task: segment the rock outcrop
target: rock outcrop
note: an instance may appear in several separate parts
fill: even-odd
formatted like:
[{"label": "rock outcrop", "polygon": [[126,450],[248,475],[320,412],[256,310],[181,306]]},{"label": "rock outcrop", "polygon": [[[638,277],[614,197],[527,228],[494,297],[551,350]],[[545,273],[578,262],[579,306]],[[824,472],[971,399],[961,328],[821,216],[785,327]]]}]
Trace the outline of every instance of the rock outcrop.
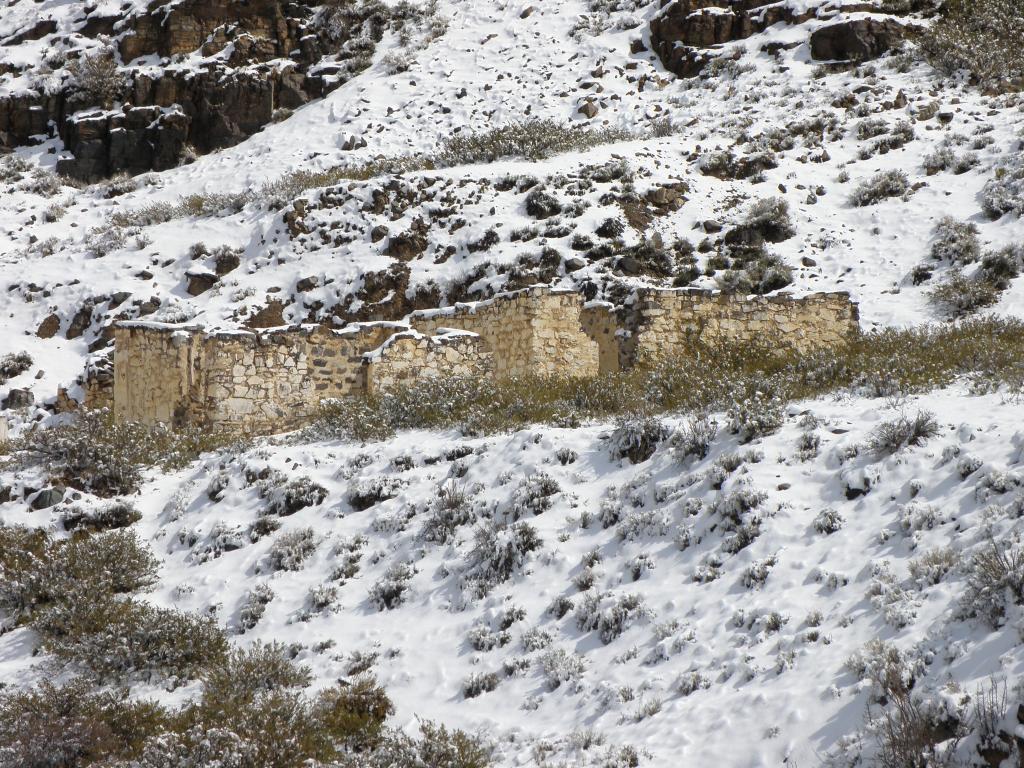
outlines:
[{"label": "rock outcrop", "polygon": [[[688,77],[698,75],[715,56],[715,49],[725,44],[746,39],[778,23],[799,24],[827,13],[836,14],[837,7],[818,8],[805,5],[795,6],[764,0],[663,0],[661,11],[650,21],[650,37],[652,46],[666,68],[679,76]],[[813,58],[828,60],[865,60],[879,56],[905,37],[907,27],[889,18],[867,18],[839,22],[820,28],[810,36]],[[854,2],[840,5],[844,13],[878,11],[871,3]]]},{"label": "rock outcrop", "polygon": [[892,49],[908,36],[908,27],[892,19],[863,18],[843,21],[821,27],[813,32],[810,38],[811,55],[815,60],[864,61],[877,58]]},{"label": "rock outcrop", "polygon": [[678,75],[686,77],[698,74],[713,56],[707,52],[716,46],[750,37],[779,22],[800,23],[814,16],[813,9],[796,11],[788,6],[767,0],[664,0],[661,12],[650,22],[650,34],[652,46],[666,68]]},{"label": "rock outcrop", "polygon": [[[35,136],[60,135],[70,156],[61,159],[60,172],[90,182],[123,170],[130,173],[169,168],[179,163],[186,145],[200,154],[236,144],[264,127],[278,116],[326,94],[364,67],[383,32],[379,18],[355,19],[352,26],[327,32],[312,24],[316,4],[302,0],[187,0],[177,3],[155,0],[143,15],[86,26],[97,34],[115,32],[118,53],[126,65],[143,57],[160,57],[163,70],[124,68],[123,106],[115,111],[96,109],[69,78],[52,94],[26,92],[0,98],[0,148],[29,144]],[[176,62],[182,55],[202,56],[199,66]]]}]

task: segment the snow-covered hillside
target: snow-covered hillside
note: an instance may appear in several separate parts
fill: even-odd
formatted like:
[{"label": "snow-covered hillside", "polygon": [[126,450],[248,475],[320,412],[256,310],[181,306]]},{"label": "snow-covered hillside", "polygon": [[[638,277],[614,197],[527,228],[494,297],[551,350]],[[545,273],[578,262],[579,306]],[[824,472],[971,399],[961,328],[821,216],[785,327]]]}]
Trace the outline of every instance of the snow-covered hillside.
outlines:
[{"label": "snow-covered hillside", "polygon": [[[279,78],[302,69],[302,102],[202,153],[189,150],[175,167],[86,184],[56,176],[82,138],[55,125],[17,141],[16,109],[54,110],[70,121],[119,119],[143,104],[75,102],[73,56],[126,49],[132,29],[141,40],[146,4],[10,0],[0,12],[0,144],[13,150],[0,158],[0,418],[15,437],[74,418],[53,412],[59,387],[80,398],[84,366],[109,363],[113,322],[142,317],[222,328],[379,319],[543,282],[623,305],[641,285],[851,292],[865,330],[939,323],[977,311],[1024,315],[1024,99],[939,72],[920,55],[914,36],[933,22],[930,3],[710,2],[443,0],[392,6],[357,68],[349,37],[316,26],[325,10],[295,2],[277,43],[328,46],[289,62],[287,50],[244,61],[249,31],[190,52],[114,59],[122,77]],[[1017,744],[1024,578],[1018,541],[1024,496],[1024,407],[1009,375],[996,393],[960,381],[937,392],[873,397],[845,392],[791,404],[780,430],[740,445],[721,412],[706,455],[686,451],[698,422],[669,413],[655,453],[636,462],[615,455],[616,423],[598,423],[470,437],[443,431],[404,432],[379,443],[289,435],[206,454],[182,470],[147,469],[140,491],[124,499],[142,515],[130,526],[160,559],[159,581],[145,601],[213,617],[240,646],[277,639],[312,670],[314,690],[370,669],[395,703],[394,725],[413,734],[419,717],[467,730],[493,746],[495,765],[705,766],[911,765],[998,764]],[[0,524],[41,528],[65,540],[68,510],[103,511],[111,502],[77,490],[57,507],[35,502],[49,481],[42,467],[13,462],[0,470]],[[743,37],[705,47],[716,58],[692,78],[673,75],[658,56],[651,21],[732,15],[750,25]],[[814,58],[811,37],[832,24],[906,24],[908,43],[858,65]],[[36,655],[37,631],[7,620],[0,638],[0,684],[25,687],[77,671]],[[906,705],[946,737],[924,763],[884,753],[896,707]],[[934,413],[935,434],[890,452],[877,445],[880,425]],[[199,694],[198,683],[133,677],[130,692],[176,706]]]},{"label": "snow-covered hillside", "polygon": [[[987,597],[1007,611],[998,632],[985,622],[987,607],[968,591],[976,555],[1016,548],[1023,489],[1021,406],[996,395],[972,396],[958,388],[897,403],[853,397],[798,404],[773,436],[740,445],[723,422],[704,459],[685,455],[686,420],[667,420],[675,434],[640,464],[613,458],[614,424],[572,429],[539,428],[471,440],[448,433],[407,433],[381,444],[273,444],[203,460],[184,471],[151,478],[134,501],[143,518],[134,526],[162,561],[155,604],[213,614],[244,643],[259,639],[288,642],[322,685],[367,664],[394,697],[398,723],[411,728],[417,715],[482,733],[495,742],[500,764],[601,764],[609,752],[630,745],[656,765],[809,765],[830,757],[842,766],[859,752],[858,736],[872,755],[881,693],[871,679],[891,646],[901,674],[914,676],[914,691],[968,719],[979,689],[1016,682],[1022,673],[1019,608],[999,593]],[[937,436],[889,456],[866,447],[880,424],[923,410],[937,414]],[[31,631],[25,627],[0,638],[3,677],[27,683],[47,673],[28,664]],[[60,515],[5,505],[5,520],[60,529]]]}]

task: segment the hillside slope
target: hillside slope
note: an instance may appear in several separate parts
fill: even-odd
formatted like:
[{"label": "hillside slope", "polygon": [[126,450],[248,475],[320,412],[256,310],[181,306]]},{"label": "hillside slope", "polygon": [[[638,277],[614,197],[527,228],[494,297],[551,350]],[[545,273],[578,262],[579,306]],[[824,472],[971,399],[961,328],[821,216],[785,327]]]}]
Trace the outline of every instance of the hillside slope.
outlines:
[{"label": "hillside slope", "polygon": [[[402,3],[211,2],[127,3],[9,0],[0,15],[0,148],[0,284],[5,333],[0,339],[0,416],[15,438],[74,419],[55,407],[59,387],[81,399],[84,368],[110,366],[113,322],[141,318],[228,328],[400,318],[410,312],[543,282],[623,305],[645,284],[771,293],[849,290],[866,331],[947,322],[983,311],[1010,318],[1024,315],[1023,99],[935,69],[921,54],[919,37],[935,20],[933,3],[568,0],[533,4],[479,0]],[[41,529],[63,542],[82,519],[119,519],[159,560],[158,582],[140,601],[209,617],[241,647],[277,640],[312,671],[312,691],[371,670],[395,702],[393,725],[412,735],[426,718],[479,735],[500,766],[914,766],[1019,764],[1022,663],[1024,440],[1019,363],[986,380],[998,351],[975,339],[973,374],[929,393],[865,386],[788,404],[781,422],[741,443],[728,414],[659,416],[651,455],[626,458],[621,448],[637,421],[551,424],[484,436],[472,430],[414,430],[370,442],[306,432],[211,451],[171,469],[145,468],[137,491],[112,500],[73,487],[61,503],[42,504],[38,491],[55,483],[41,459],[0,466],[0,524]],[[0,684],[25,687],[82,671],[38,652],[40,633],[16,616],[0,616]],[[110,685],[175,707],[199,695],[199,682],[135,670]],[[97,55],[121,83],[106,102],[83,86],[79,67]],[[886,425],[921,414],[925,433],[884,445]],[[119,153],[119,130],[135,131],[136,152]],[[893,728],[910,721],[920,729],[894,740]],[[140,513],[125,522],[120,502]]]}]

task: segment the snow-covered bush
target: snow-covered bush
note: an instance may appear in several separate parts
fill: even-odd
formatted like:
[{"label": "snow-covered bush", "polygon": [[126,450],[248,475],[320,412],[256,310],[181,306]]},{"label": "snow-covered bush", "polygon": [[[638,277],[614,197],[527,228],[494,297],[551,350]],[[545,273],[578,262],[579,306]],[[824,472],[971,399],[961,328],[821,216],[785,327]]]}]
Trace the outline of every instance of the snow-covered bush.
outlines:
[{"label": "snow-covered bush", "polygon": [[953,167],[956,161],[956,157],[952,149],[947,146],[942,146],[925,155],[923,159],[923,167],[927,175],[931,176],[943,171],[947,170]]},{"label": "snow-covered bush", "polygon": [[726,494],[719,494],[711,505],[711,512],[721,517],[732,526],[738,526],[744,523],[745,519],[767,499],[767,494],[748,488],[741,488]]},{"label": "snow-covered bush", "polygon": [[915,580],[921,589],[937,584],[951,571],[958,566],[960,559],[959,554],[951,548],[948,547],[929,551],[919,558],[910,561],[908,567],[911,578]]},{"label": "snow-covered bush", "polygon": [[676,457],[683,460],[693,457],[697,459],[703,459],[707,457],[718,431],[718,423],[707,415],[699,415],[690,419],[673,433],[670,444]]},{"label": "snow-covered bush", "polygon": [[956,747],[966,732],[966,713],[945,697],[928,697],[915,693],[894,697],[874,728],[878,747],[874,762],[881,768],[905,768],[910,765],[933,766],[937,768],[950,768],[956,764]]},{"label": "snow-covered bush", "polygon": [[268,604],[274,599],[275,594],[268,583],[258,583],[245,596],[239,611],[239,617],[238,622],[240,630],[244,632],[255,627],[265,612]]},{"label": "snow-covered bush", "polygon": [[1016,604],[1024,603],[1024,551],[1018,546],[1005,542],[998,542],[994,539],[972,556],[964,566],[966,585],[962,603],[962,610],[965,615],[982,617],[991,627],[999,628],[1006,613],[1006,601],[1009,596]]},{"label": "snow-covered bush", "polygon": [[727,243],[734,239],[745,242],[758,241],[776,243],[782,242],[794,236],[796,231],[789,214],[789,206],[786,200],[780,197],[760,198],[751,204],[739,226],[730,231],[726,238]]},{"label": "snow-covered bush", "polygon": [[128,240],[128,232],[124,228],[113,226],[104,226],[90,229],[86,234],[84,240],[84,245],[89,254],[95,258],[102,258],[127,246]]},{"label": "snow-covered bush", "polygon": [[486,692],[490,692],[496,689],[500,681],[498,674],[491,672],[474,672],[463,682],[462,689],[463,695],[465,699],[469,699],[474,698]]},{"label": "snow-covered bush", "polygon": [[55,541],[41,530],[13,526],[0,528],[0,611],[16,620],[26,618],[31,620],[39,611],[48,611],[67,603],[90,603],[150,588],[156,581],[158,562],[133,531],[125,530]]},{"label": "snow-covered bush", "polygon": [[642,597],[637,594],[588,593],[584,595],[576,609],[575,616],[577,627],[583,632],[597,631],[601,641],[605,644],[611,643],[638,620],[649,617],[652,613],[646,606]]},{"label": "snow-covered bush", "polygon": [[33,362],[32,357],[26,352],[18,352],[16,353],[10,353],[0,357],[0,384],[4,383],[10,379],[15,377],[29,370]]},{"label": "snow-covered bush", "polygon": [[98,690],[85,678],[76,678],[56,684],[44,678],[36,687],[24,689],[8,688],[0,692],[0,765],[4,768],[47,768],[84,765],[84,759],[97,760],[117,756],[118,739],[113,734],[121,734],[125,741],[141,742],[162,726],[161,710],[151,702],[121,697],[111,692]]},{"label": "snow-covered bush", "polygon": [[655,538],[668,535],[670,518],[663,510],[653,509],[642,509],[629,512],[619,523],[616,529],[616,534],[621,540],[632,541],[644,538]]},{"label": "snow-covered bush", "polygon": [[720,272],[714,276],[718,287],[723,293],[746,295],[753,294],[763,295],[782,288],[792,282],[792,269],[781,257],[767,252],[761,242],[753,245],[731,245],[729,251],[732,267]]},{"label": "snow-covered bush", "polygon": [[317,544],[316,536],[312,528],[305,528],[283,533],[273,543],[268,552],[267,559],[272,570],[277,571],[281,570],[294,571],[300,570],[306,561],[315,551]]},{"label": "snow-covered bush", "polygon": [[999,285],[985,278],[984,272],[968,277],[960,269],[951,269],[943,281],[928,293],[928,299],[941,310],[954,319],[975,313],[979,310],[993,305],[999,301],[1002,290]]},{"label": "snow-covered bush", "polygon": [[775,555],[770,557],[754,562],[744,570],[742,577],[742,584],[749,589],[761,587],[767,580],[771,570],[777,562]]},{"label": "snow-covered bush", "polygon": [[477,518],[466,490],[451,480],[439,486],[436,496],[431,503],[431,510],[423,526],[421,534],[426,541],[442,544],[447,543],[453,539],[458,528],[474,523]]},{"label": "snow-covered bush", "polygon": [[338,768],[394,768],[398,766],[405,768],[437,768],[442,765],[454,768],[488,768],[492,763],[491,756],[492,748],[461,730],[451,730],[427,720],[420,720],[419,725],[421,737],[416,739],[399,730],[389,731],[372,752],[357,753],[344,756]]},{"label": "snow-covered bush", "polygon": [[1024,262],[1024,247],[1017,245],[1012,245],[995,251],[988,252],[983,256],[981,266],[978,273],[978,279],[988,283],[998,290],[1008,289],[1011,281],[1019,276]]},{"label": "snow-covered bush", "polygon": [[227,649],[227,639],[214,621],[176,610],[159,608],[130,598],[108,597],[99,595],[57,603],[40,613],[32,625],[40,634],[44,648],[61,660],[78,663],[93,672],[100,679],[117,680],[127,676],[149,679],[166,675],[188,680],[197,677],[211,664],[223,656]]},{"label": "snow-covered bush", "polygon": [[549,689],[553,691],[565,683],[578,683],[582,677],[585,670],[585,659],[578,654],[568,652],[561,648],[552,648],[540,656],[537,662]]},{"label": "snow-covered bush", "polygon": [[884,154],[904,146],[915,138],[915,133],[910,121],[902,120],[893,125],[886,134],[858,152],[859,159],[865,160],[879,154]]},{"label": "snow-covered bush", "polygon": [[552,634],[537,627],[532,627],[523,632],[520,638],[520,641],[524,652],[529,653],[544,649],[550,646],[553,641]]},{"label": "snow-covered bush", "polygon": [[955,264],[964,265],[977,261],[981,256],[981,244],[978,236],[979,230],[975,224],[967,222],[962,222],[950,216],[943,216],[933,229],[933,242],[931,248],[931,254],[933,258]]},{"label": "snow-covered bush", "polygon": [[631,413],[619,418],[610,439],[612,458],[627,458],[635,464],[645,461],[653,455],[661,441],[669,436],[669,428],[659,419],[646,413]]},{"label": "snow-covered bush", "polygon": [[1008,89],[1020,86],[1024,81],[1024,57],[1019,44],[1024,37],[1024,10],[1016,0],[950,0],[944,4],[942,18],[927,30],[921,42],[921,47],[931,64],[949,75],[959,70],[966,70],[984,87],[994,89]]},{"label": "snow-covered bush", "polygon": [[711,687],[711,681],[704,675],[696,670],[683,674],[678,678],[674,686],[675,690],[682,696],[688,696],[700,690],[705,690]]},{"label": "snow-covered bush", "polygon": [[496,631],[485,624],[478,624],[470,629],[467,638],[469,644],[474,650],[482,652],[490,651],[498,647],[503,647],[511,641],[511,634],[506,630]]},{"label": "snow-covered bush", "polygon": [[539,471],[529,475],[523,479],[513,493],[509,512],[509,516],[515,521],[528,514],[538,515],[550,509],[553,504],[553,497],[560,492],[560,487],[555,479],[543,471]]},{"label": "snow-covered bush", "polygon": [[990,219],[996,220],[1006,214],[1024,215],[1024,164],[1019,163],[1013,166],[1002,166],[996,169],[994,177],[985,184],[980,195],[982,210]]},{"label": "snow-covered bush", "polygon": [[814,459],[818,455],[820,447],[820,437],[812,431],[802,432],[797,440],[795,457],[800,461],[808,461]]},{"label": "snow-covered bush", "polygon": [[902,197],[908,194],[910,190],[910,182],[905,172],[898,170],[890,170],[881,172],[860,184],[850,196],[850,203],[855,206],[869,206],[891,197]]},{"label": "snow-covered bush", "polygon": [[262,487],[261,491],[268,499],[266,513],[281,516],[289,516],[305,508],[321,504],[327,498],[327,490],[309,477],[303,476],[290,480],[282,486],[270,487]]},{"label": "snow-covered bush", "polygon": [[916,607],[912,594],[907,592],[900,584],[896,576],[892,572],[887,561],[882,561],[873,565],[872,576],[867,592],[873,606],[882,614],[885,622],[898,630],[912,623],[916,616]]},{"label": "snow-covered bush", "polygon": [[104,496],[132,494],[137,490],[142,478],[142,468],[155,465],[168,470],[182,467],[193,460],[201,453],[224,444],[226,440],[224,435],[188,428],[171,429],[164,425],[151,426],[135,423],[116,423],[107,412],[95,411],[85,413],[59,426],[32,431],[14,443],[14,447],[28,457],[44,464],[51,473],[69,485]]},{"label": "snow-covered bush", "polygon": [[496,586],[508,580],[513,574],[524,566],[531,553],[543,545],[536,529],[527,522],[521,521],[507,526],[492,522],[479,526],[474,533],[474,546],[468,555],[464,575],[466,582],[478,596],[483,596]]},{"label": "snow-covered bush", "polygon": [[415,574],[413,567],[405,563],[395,563],[387,569],[381,579],[374,583],[369,590],[369,599],[378,611],[391,610],[400,606],[405,600],[410,589],[410,582]]},{"label": "snow-covered bush", "polygon": [[494,162],[502,159],[520,157],[535,161],[570,151],[582,151],[599,145],[635,138],[627,131],[611,127],[585,128],[573,123],[565,123],[548,119],[530,119],[525,121],[511,123],[476,132],[463,131],[446,138],[434,156],[436,167],[445,167]]},{"label": "snow-covered bush", "polygon": [[394,498],[405,484],[401,479],[397,478],[378,477],[373,479],[356,483],[348,490],[347,498],[350,505],[357,511],[363,511],[384,501]]},{"label": "snow-covered bush", "polygon": [[909,657],[892,644],[876,639],[870,641],[848,658],[845,665],[847,669],[857,680],[867,680],[872,683],[874,696],[880,700],[907,695],[916,679],[920,675],[923,665],[919,659]]},{"label": "snow-covered bush", "polygon": [[650,554],[642,553],[629,560],[626,565],[626,569],[633,581],[637,581],[645,574],[655,569],[656,565],[655,561]]},{"label": "snow-covered bush", "polygon": [[913,417],[902,415],[892,421],[884,422],[875,428],[868,439],[868,444],[871,450],[879,454],[891,454],[895,453],[905,446],[919,446],[940,434],[940,427],[933,414],[926,411],[918,411]]},{"label": "snow-covered bush", "polygon": [[556,619],[561,619],[565,617],[569,611],[573,609],[574,605],[573,601],[564,595],[559,595],[554,598],[545,611],[546,614],[552,616]]},{"label": "snow-covered bush", "polygon": [[734,400],[727,413],[731,433],[739,435],[741,442],[749,442],[757,438],[772,434],[778,430],[784,422],[784,402],[774,395],[756,391],[752,395]]},{"label": "snow-covered bush", "polygon": [[913,533],[923,530],[930,530],[943,521],[939,511],[934,506],[917,501],[912,501],[900,507],[900,525],[906,533]]},{"label": "snow-covered bush", "polygon": [[141,514],[129,501],[115,500],[97,503],[93,505],[77,504],[72,505],[61,512],[61,521],[65,530],[70,531],[76,530],[96,532],[128,527],[141,518]]},{"label": "snow-covered bush", "polygon": [[124,92],[126,85],[126,78],[119,68],[115,51],[111,49],[105,49],[95,53],[83,55],[69,66],[70,71],[77,95],[83,99],[87,105],[109,109]]},{"label": "snow-covered bush", "polygon": [[841,529],[843,523],[843,519],[839,512],[832,508],[825,508],[815,518],[813,524],[814,529],[819,533],[826,535],[834,533]]}]

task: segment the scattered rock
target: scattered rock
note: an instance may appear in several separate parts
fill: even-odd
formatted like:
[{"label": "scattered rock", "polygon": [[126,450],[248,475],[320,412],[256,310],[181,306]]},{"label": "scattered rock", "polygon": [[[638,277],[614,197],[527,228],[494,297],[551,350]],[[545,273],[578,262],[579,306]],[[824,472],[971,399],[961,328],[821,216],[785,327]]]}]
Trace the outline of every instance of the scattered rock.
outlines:
[{"label": "scattered rock", "polygon": [[63,486],[54,486],[39,491],[32,499],[30,503],[30,508],[37,511],[55,506],[63,501],[66,490]]},{"label": "scattered rock", "polygon": [[45,318],[38,328],[36,334],[39,338],[46,339],[52,338],[56,335],[60,328],[60,319],[56,314],[52,314]]},{"label": "scattered rock", "polygon": [[246,321],[246,325],[251,328],[264,328],[277,327],[286,325],[283,315],[284,303],[277,299],[270,299],[265,306],[253,315]]},{"label": "scattered rock", "polygon": [[2,408],[6,410],[9,409],[28,408],[34,404],[34,396],[32,392],[26,389],[12,388],[2,403]]},{"label": "scattered rock", "polygon": [[191,270],[186,273],[188,294],[192,296],[197,296],[209,290],[219,283],[219,279],[215,273],[207,270]]},{"label": "scattered rock", "polygon": [[68,339],[75,339],[82,336],[91,324],[94,306],[94,302],[90,300],[82,305],[72,318],[64,337]]}]

